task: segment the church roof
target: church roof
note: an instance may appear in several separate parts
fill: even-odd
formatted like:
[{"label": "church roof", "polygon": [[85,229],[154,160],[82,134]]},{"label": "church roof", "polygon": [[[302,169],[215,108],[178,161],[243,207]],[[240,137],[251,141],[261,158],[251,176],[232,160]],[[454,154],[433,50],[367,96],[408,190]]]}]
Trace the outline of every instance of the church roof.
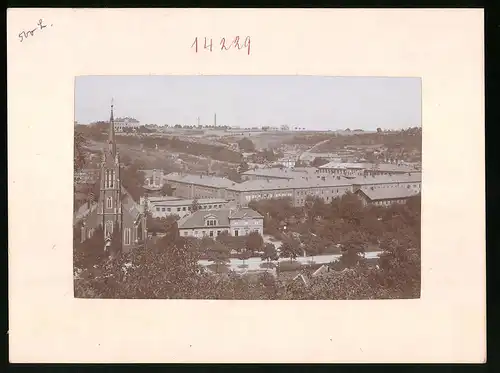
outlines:
[{"label": "church roof", "polygon": [[122,211],[128,211],[131,215],[135,217],[144,212],[143,207],[136,203],[132,197],[128,192],[122,185],[121,187],[121,191],[123,196],[122,203]]}]

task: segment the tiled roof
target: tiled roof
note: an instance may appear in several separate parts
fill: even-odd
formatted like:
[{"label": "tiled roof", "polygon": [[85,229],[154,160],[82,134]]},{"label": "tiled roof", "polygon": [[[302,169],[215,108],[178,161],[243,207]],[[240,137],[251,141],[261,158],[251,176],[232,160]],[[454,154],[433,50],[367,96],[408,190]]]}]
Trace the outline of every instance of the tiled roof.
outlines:
[{"label": "tiled roof", "polygon": [[316,168],[302,167],[304,168],[279,169],[281,168],[266,168],[254,170],[250,170],[241,174],[249,176],[251,175],[267,177],[282,178],[291,179],[296,178],[300,178],[316,172]]},{"label": "tiled roof", "polygon": [[218,226],[210,226],[211,228],[224,227],[229,227],[229,220],[228,218],[229,214],[229,210],[199,210],[189,215],[185,216],[178,221],[178,225],[179,229],[188,229],[206,227],[205,223],[205,219],[210,217],[214,217],[218,222]]},{"label": "tiled roof", "polygon": [[373,190],[369,189],[363,189],[358,191],[358,193],[363,193],[372,201],[408,198],[417,195],[419,192],[409,188],[403,187],[397,188],[377,188]]},{"label": "tiled roof", "polygon": [[217,177],[213,176],[201,175],[183,174],[175,173],[170,173],[166,175],[165,174],[164,179],[168,181],[172,181],[189,184],[201,185],[206,186],[223,188],[231,186],[235,183],[234,182],[226,178]]},{"label": "tiled roof", "polygon": [[254,210],[250,208],[242,208],[236,211],[235,211],[230,214],[229,219],[234,219],[253,218],[264,218],[261,214]]},{"label": "tiled roof", "polygon": [[137,216],[143,212],[143,207],[137,204],[134,200],[130,195],[126,189],[122,186],[121,189],[122,194],[124,195],[122,201],[122,211],[127,211],[133,216]]},{"label": "tiled roof", "polygon": [[415,168],[405,165],[401,165],[386,163],[372,164],[374,163],[348,163],[330,162],[324,165],[318,167],[324,169],[355,169],[364,170],[362,169],[370,170],[374,169],[375,170],[385,172],[408,172],[415,171]]},{"label": "tiled roof", "polygon": [[387,175],[365,176],[359,176],[355,178],[351,179],[351,183],[355,185],[362,185],[377,184],[390,183],[413,182],[421,182],[422,177],[421,173],[412,173],[408,174],[401,174]]},{"label": "tiled roof", "polygon": [[74,223],[76,223],[87,216],[93,211],[97,208],[97,203],[93,203],[89,209],[88,203],[83,203],[85,204],[81,205],[79,209],[75,212],[74,217]]},{"label": "tiled roof", "polygon": [[[167,199],[161,200],[162,196],[157,199],[153,200],[150,198],[150,203],[156,206],[176,206],[191,205],[195,199]],[[207,204],[223,204],[228,202],[224,199],[212,199],[208,198],[206,199],[197,199],[197,202],[202,205]]]},{"label": "tiled roof", "polygon": [[308,179],[299,179],[285,180],[281,179],[259,180],[250,180],[242,183],[236,184],[228,188],[228,190],[243,191],[274,190],[281,189],[301,189],[319,187],[324,187],[349,186],[353,184],[350,180],[331,177],[324,180],[316,177],[312,177]]},{"label": "tiled roof", "polygon": [[185,216],[178,221],[178,225],[179,229],[188,229],[206,227],[205,222],[207,218],[213,217],[218,220],[218,226],[210,226],[215,228],[220,227],[230,227],[229,219],[235,219],[250,218],[254,219],[259,218],[264,218],[259,213],[249,208],[241,208],[241,209],[234,211],[230,209],[212,210],[199,210],[189,215]]}]

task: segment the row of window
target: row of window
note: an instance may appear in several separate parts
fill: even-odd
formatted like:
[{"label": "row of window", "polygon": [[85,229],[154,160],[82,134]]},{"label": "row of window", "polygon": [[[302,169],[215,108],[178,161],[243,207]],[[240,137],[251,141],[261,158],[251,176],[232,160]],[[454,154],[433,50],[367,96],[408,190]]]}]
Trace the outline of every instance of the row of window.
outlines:
[{"label": "row of window", "polygon": [[[371,186],[370,189],[373,190],[376,188],[395,188],[403,186],[399,184],[399,183],[397,184],[386,184],[374,186]],[[419,186],[419,184],[408,184],[405,186],[409,189],[413,187],[414,188],[418,188]]]},{"label": "row of window", "polygon": [[115,171],[113,170],[105,170],[105,174],[104,187],[107,188],[113,188],[114,186]]},{"label": "row of window", "polygon": [[373,203],[376,205],[385,205],[385,206],[389,205],[393,203],[401,203],[399,204],[405,203],[405,200],[403,199],[399,199],[401,200],[385,201],[377,201]]},{"label": "row of window", "polygon": [[[297,191],[297,195],[315,195],[324,194],[326,191],[328,194],[328,189],[319,189],[321,190],[315,189],[317,190],[303,190]],[[332,188],[331,193],[337,194],[340,192],[338,191],[343,191],[346,189],[340,190],[338,187],[337,189],[333,189]]]},{"label": "row of window", "polygon": [[[127,227],[124,231],[124,244],[126,245],[130,245],[131,241],[131,229]],[[113,223],[109,221],[106,224],[105,235],[111,235],[113,231]],[[87,236],[89,239],[93,236],[95,232],[94,228],[92,228],[87,231]],[[82,227],[81,242],[83,242],[85,238],[85,229],[86,228]]]},{"label": "row of window", "polygon": [[[332,197],[328,196],[325,198],[324,199],[327,203],[334,200],[337,197]],[[298,199],[297,202],[297,204],[302,205],[305,203],[305,199]]]},{"label": "row of window", "polygon": [[[216,204],[212,205],[199,205],[200,209],[211,209],[222,208],[222,204]],[[163,212],[168,211],[166,212],[171,212],[173,208],[175,212],[175,208],[165,207],[157,207],[154,209],[158,212],[162,211]],[[182,207],[177,207],[176,210],[177,212],[184,211],[190,211],[192,210],[192,206],[186,206]]]},{"label": "row of window", "polygon": [[[211,230],[207,232],[207,231],[204,230],[200,232],[202,236],[207,236],[207,233],[209,237],[219,236],[222,232],[227,232],[227,230],[222,231],[220,230],[215,231]],[[189,234],[189,232],[188,231],[184,231],[184,236],[188,236]],[[198,231],[194,231],[193,233],[196,237],[198,235]]]},{"label": "row of window", "polygon": [[275,198],[292,197],[292,193],[290,192],[286,193],[272,193],[256,194],[246,195],[245,197],[247,201],[250,201],[254,199],[267,198]]}]

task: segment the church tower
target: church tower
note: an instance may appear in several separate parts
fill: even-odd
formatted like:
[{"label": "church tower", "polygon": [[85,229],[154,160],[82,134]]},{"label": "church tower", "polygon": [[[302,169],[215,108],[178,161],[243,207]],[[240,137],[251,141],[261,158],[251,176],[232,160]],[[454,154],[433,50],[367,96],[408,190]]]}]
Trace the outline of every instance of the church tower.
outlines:
[{"label": "church tower", "polygon": [[104,235],[104,249],[112,255],[116,255],[118,251],[126,252],[139,247],[147,247],[147,216],[143,208],[137,204],[122,184],[120,159],[117,151],[114,127],[114,108],[112,102],[111,109],[108,140],[102,151],[102,159],[100,165],[99,196],[97,203],[87,206],[86,210],[80,212],[75,217],[74,224],[81,224],[81,242],[92,237],[96,229],[102,228]]},{"label": "church tower", "polygon": [[[105,249],[111,245],[111,240],[115,229],[121,229],[122,225],[121,183],[120,176],[120,170],[119,155],[116,148],[114,125],[113,102],[111,108],[107,149],[103,149],[103,153],[100,171],[100,193],[98,214],[101,219],[104,232],[105,242]],[[115,236],[121,241],[121,234]]]}]

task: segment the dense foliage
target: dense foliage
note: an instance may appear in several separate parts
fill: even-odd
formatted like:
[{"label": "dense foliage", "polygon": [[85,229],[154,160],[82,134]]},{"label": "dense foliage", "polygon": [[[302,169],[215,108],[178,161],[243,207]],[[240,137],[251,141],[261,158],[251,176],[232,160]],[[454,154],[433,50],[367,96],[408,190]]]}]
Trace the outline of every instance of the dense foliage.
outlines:
[{"label": "dense foliage", "polygon": [[[308,277],[308,284],[287,277],[287,272],[278,272],[277,278],[268,272],[242,277],[230,271],[226,265],[233,250],[237,250],[239,259],[245,259],[259,251],[262,259],[267,260],[270,268],[278,255],[273,244],[265,244],[260,236],[233,237],[223,233],[215,241],[207,237],[201,240],[181,237],[177,234],[176,223],[170,221],[164,237],[150,240],[147,246],[110,260],[103,252],[97,242],[87,241],[81,244],[75,239],[75,296],[80,297],[119,298],[271,299],[364,299],[387,298],[414,298],[420,296],[420,198],[416,198],[403,205],[381,208],[363,207],[351,194],[325,205],[313,200],[306,209],[296,209],[287,205],[288,200],[260,201],[257,206],[269,221],[278,221],[277,226],[283,240],[279,255],[291,259],[280,263],[281,270],[300,270],[294,258],[304,249],[311,255],[316,255],[335,243],[340,243],[341,261],[331,265],[331,271],[317,278]],[[383,251],[377,267],[367,265],[363,255],[371,241]],[[197,263],[202,258],[210,260],[213,273]],[[287,229],[279,225],[285,221]]]},{"label": "dense foliage", "polygon": [[[156,135],[152,136],[146,135],[133,135],[135,136],[117,134],[115,137],[117,145],[129,145],[151,150],[158,148],[172,152],[177,152],[186,153],[191,155],[208,157],[215,160],[237,163],[242,162],[242,157],[240,153],[223,146],[190,141],[178,138],[176,135],[171,137]],[[104,142],[107,138],[107,123],[92,124],[94,125],[78,126],[75,131],[97,142]]]}]

